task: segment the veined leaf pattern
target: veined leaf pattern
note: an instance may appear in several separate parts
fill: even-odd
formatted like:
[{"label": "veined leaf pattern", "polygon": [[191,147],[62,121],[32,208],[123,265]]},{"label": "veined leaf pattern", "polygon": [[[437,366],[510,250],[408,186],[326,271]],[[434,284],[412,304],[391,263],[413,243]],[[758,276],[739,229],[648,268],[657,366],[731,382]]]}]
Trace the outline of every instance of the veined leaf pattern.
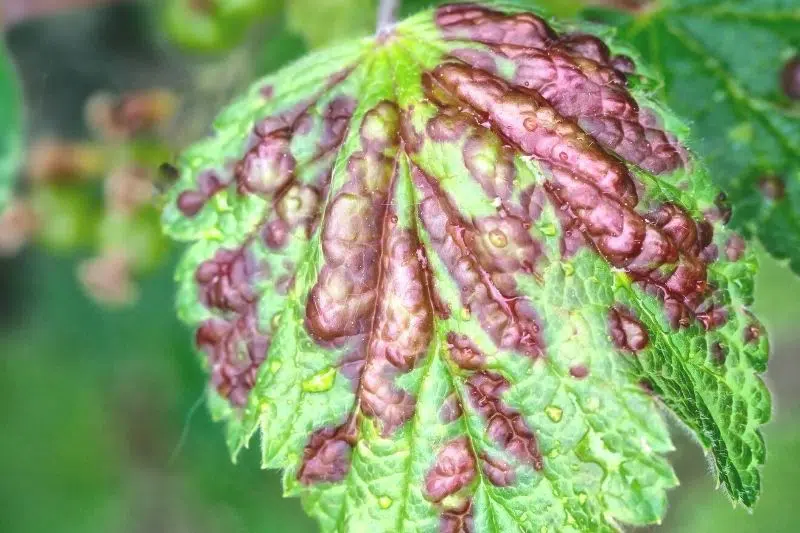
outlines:
[{"label": "veined leaf pattern", "polygon": [[765,369],[768,341],[750,311],[755,263],[741,238],[726,229],[727,209],[687,145],[687,129],[652,97],[653,82],[633,51],[614,41],[603,42],[579,26],[554,22],[516,8],[457,3],[418,14],[381,35],[316,53],[261,81],[219,116],[214,135],[183,154],[181,180],[170,194],[164,225],[175,239],[192,243],[178,270],[180,315],[196,329],[196,343],[211,375],[211,405],[226,427],[233,456],[259,431],[265,467],[283,469],[286,494],[299,496],[324,531],[616,531],[622,525],[659,523],[666,509],[666,490],[678,483],[664,455],[673,448],[658,404],[671,410],[712,454],[718,478],[734,499],[751,506],[758,495],[765,448],[758,427],[770,417],[770,396],[757,374]]}]

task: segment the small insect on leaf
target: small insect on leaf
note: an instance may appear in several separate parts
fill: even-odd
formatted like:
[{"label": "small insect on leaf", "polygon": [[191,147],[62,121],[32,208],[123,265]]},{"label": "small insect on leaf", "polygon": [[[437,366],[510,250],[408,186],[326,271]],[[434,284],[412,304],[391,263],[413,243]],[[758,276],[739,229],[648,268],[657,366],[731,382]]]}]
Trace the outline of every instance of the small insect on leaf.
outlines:
[{"label": "small insect on leaf", "polygon": [[210,371],[210,405],[227,426],[227,439],[234,457],[256,431],[261,434],[264,466],[285,469],[285,492],[299,496],[324,531],[617,531],[620,524],[643,525],[663,520],[667,490],[678,483],[665,455],[673,449],[659,406],[664,405],[683,421],[713,457],[716,475],[734,500],[751,507],[758,495],[765,452],[759,426],[770,418],[770,396],[757,374],[765,370],[768,349],[762,327],[749,311],[756,268],[750,248],[726,227],[726,206],[686,142],[688,130],[656,99],[636,51],[619,42],[599,39],[580,26],[552,21],[519,9],[456,3],[420,13],[380,35],[315,53],[256,84],[218,116],[215,135],[187,149],[179,162],[180,178],[170,192],[163,224],[174,239],[191,243],[178,269],[178,312],[196,331],[195,341]]}]

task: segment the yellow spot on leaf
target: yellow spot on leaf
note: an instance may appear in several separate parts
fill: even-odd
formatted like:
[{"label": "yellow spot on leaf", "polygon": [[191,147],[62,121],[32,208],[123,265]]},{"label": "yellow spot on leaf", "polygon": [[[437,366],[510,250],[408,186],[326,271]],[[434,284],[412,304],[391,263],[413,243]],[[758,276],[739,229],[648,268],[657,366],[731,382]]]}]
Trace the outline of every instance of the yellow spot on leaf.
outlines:
[{"label": "yellow spot on leaf", "polygon": [[560,407],[550,405],[545,408],[545,412],[550,419],[554,422],[560,422],[562,417],[563,411]]},{"label": "yellow spot on leaf", "polygon": [[392,499],[387,496],[382,496],[378,498],[378,503],[381,509],[387,509],[392,505],[393,501]]},{"label": "yellow spot on leaf", "polygon": [[732,141],[741,144],[748,144],[753,141],[754,131],[752,123],[748,122],[743,122],[728,131],[728,138]]},{"label": "yellow spot on leaf", "polygon": [[551,224],[547,223],[549,224],[544,224],[539,227],[539,229],[541,233],[547,236],[554,236],[557,234],[557,230],[555,224]]},{"label": "yellow spot on leaf", "polygon": [[336,375],[336,368],[330,367],[305,380],[302,384],[302,389],[307,392],[324,392],[331,389],[334,383]]}]

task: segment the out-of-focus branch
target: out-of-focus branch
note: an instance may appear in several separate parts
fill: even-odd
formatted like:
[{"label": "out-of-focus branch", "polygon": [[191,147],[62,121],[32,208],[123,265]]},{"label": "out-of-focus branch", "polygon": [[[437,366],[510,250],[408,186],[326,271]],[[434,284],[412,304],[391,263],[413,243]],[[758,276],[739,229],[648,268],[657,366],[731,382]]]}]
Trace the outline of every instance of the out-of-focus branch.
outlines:
[{"label": "out-of-focus branch", "polygon": [[396,22],[396,13],[400,0],[380,0],[378,8],[377,29],[379,33]]},{"label": "out-of-focus branch", "polygon": [[0,25],[4,30],[18,23],[29,19],[51,15],[58,12],[70,9],[90,7],[121,2],[126,0],[0,0]]}]

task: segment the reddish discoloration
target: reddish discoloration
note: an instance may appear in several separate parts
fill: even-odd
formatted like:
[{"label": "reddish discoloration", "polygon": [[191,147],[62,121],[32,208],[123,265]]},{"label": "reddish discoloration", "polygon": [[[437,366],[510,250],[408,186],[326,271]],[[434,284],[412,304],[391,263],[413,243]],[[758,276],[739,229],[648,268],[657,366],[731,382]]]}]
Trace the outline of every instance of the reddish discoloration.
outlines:
[{"label": "reddish discoloration", "polygon": [[586,246],[591,246],[591,241],[581,230],[581,224],[579,220],[564,209],[557,209],[556,214],[561,227],[560,244],[560,252],[563,260],[568,260],[574,256],[580,249]]},{"label": "reddish discoloration", "polygon": [[609,322],[609,330],[614,344],[620,349],[635,353],[640,351],[647,347],[649,343],[649,336],[645,327],[633,316],[632,312],[620,306],[615,306],[609,312],[608,318]]},{"label": "reddish discoloration", "polygon": [[412,119],[414,115],[414,106],[412,105],[401,114],[400,127],[400,134],[403,144],[404,151],[409,154],[417,154],[421,149],[424,141],[424,137],[423,133],[417,130],[414,125]]},{"label": "reddish discoloration", "polygon": [[290,151],[290,142],[294,127],[300,115],[290,115],[265,120],[254,129],[260,136],[242,159],[235,165],[234,172],[240,194],[255,193],[269,196],[273,194],[289,182],[293,177],[296,162]]},{"label": "reddish discoloration", "polygon": [[476,476],[476,462],[468,441],[466,437],[461,437],[447,444],[438,454],[433,465],[426,475],[425,482],[425,497],[434,502],[439,502],[448,496],[455,494],[470,484]]},{"label": "reddish discoloration", "polygon": [[385,102],[366,114],[361,126],[362,150],[352,155],[347,166],[350,179],[331,201],[322,230],[322,245],[326,262],[308,299],[306,324],[310,334],[321,341],[332,342],[366,332],[370,325],[375,304],[381,251],[381,234],[394,168],[393,156],[397,148],[397,111],[395,105]]},{"label": "reddish discoloration", "polygon": [[610,156],[588,138],[577,125],[561,117],[553,107],[535,92],[512,87],[502,80],[487,73],[460,64],[446,63],[436,68],[430,74],[441,88],[467,106],[481,122],[488,122],[494,130],[524,152],[553,167],[575,174],[576,179],[590,183],[603,193],[612,195],[628,206],[636,205],[637,201],[635,186],[624,164]]},{"label": "reddish discoloration", "polygon": [[633,60],[629,57],[625,55],[620,55],[614,57],[611,62],[611,66],[616,70],[621,73],[626,74],[631,74],[635,73],[636,66]]},{"label": "reddish discoloration", "polygon": [[728,350],[727,346],[720,342],[713,342],[710,347],[711,353],[713,360],[716,364],[724,364],[727,356]]},{"label": "reddish discoloration", "polygon": [[326,153],[341,145],[343,139],[347,129],[347,126],[354,112],[356,105],[356,101],[352,97],[346,96],[340,96],[333,99],[327,106],[323,114],[323,129],[318,148],[318,155]]},{"label": "reddish discoloration", "polygon": [[484,219],[477,221],[475,227],[463,220],[436,182],[415,167],[412,172],[414,181],[424,195],[419,208],[421,219],[430,236],[432,244],[461,288],[463,304],[477,319],[499,347],[514,350],[531,357],[539,357],[543,352],[536,316],[527,299],[517,294],[512,274],[517,271],[531,271],[540,253],[538,246],[524,229],[522,222],[512,217]]},{"label": "reddish discoloration", "polygon": [[785,185],[782,179],[777,176],[769,175],[770,176],[765,176],[759,179],[759,188],[762,194],[767,198],[773,201],[779,201],[785,197]]},{"label": "reddish discoloration", "polygon": [[366,365],[362,374],[360,394],[364,413],[375,417],[382,422],[384,435],[389,434],[413,415],[415,404],[414,397],[392,385],[393,377],[401,372],[408,372],[426,352],[432,336],[433,318],[429,303],[428,290],[416,252],[420,245],[410,231],[397,229],[390,220],[385,227],[384,253],[382,257],[381,278],[378,301],[375,310]]},{"label": "reddish discoloration", "polygon": [[[319,206],[321,194],[317,188],[304,185],[290,185],[279,192],[275,199],[275,209],[271,211],[267,221],[263,224],[261,235],[265,244],[272,249],[281,249],[287,244],[292,232],[299,227],[305,228],[307,238],[311,234],[320,214]],[[327,182],[323,185],[327,186]]]},{"label": "reddish discoloration", "polygon": [[505,487],[513,484],[516,479],[516,475],[510,464],[498,458],[493,458],[484,452],[481,456],[481,467],[484,474],[494,486]]},{"label": "reddish discoloration", "polygon": [[513,82],[518,86],[533,90],[547,101],[563,117],[574,121],[597,140],[602,146],[617,153],[627,160],[651,172],[658,174],[670,172],[683,166],[686,154],[673,137],[664,132],[660,125],[655,122],[651,113],[643,112],[625,87],[625,78],[614,69],[584,58],[577,58],[555,49],[544,51],[503,47],[499,51],[518,65]]},{"label": "reddish discoloration", "polygon": [[[253,284],[255,276],[262,274],[247,250],[250,240],[240,250],[220,250],[214,258],[201,264],[196,273],[201,302],[208,307],[224,312],[226,317],[206,320],[197,330],[197,345],[207,353],[211,364],[211,384],[234,405],[243,406],[255,381],[258,369],[265,359],[270,338],[258,329],[257,298]],[[247,143],[247,152],[242,159],[230,163],[229,170],[236,182],[240,193],[257,193],[272,198],[274,208],[258,230],[265,244],[272,248],[280,248],[286,245],[293,230],[302,225],[310,234],[319,214],[319,201],[326,187],[330,171],[324,171],[318,187],[293,183],[296,162],[290,151],[290,142],[293,135],[311,131],[314,119],[308,110],[316,101],[304,101],[279,114],[265,118],[256,125]],[[322,114],[322,131],[315,158],[320,158],[341,144],[347,124],[354,108],[353,98],[339,97],[330,102]],[[214,171],[200,173],[197,182],[197,190],[184,191],[178,198],[178,207],[187,217],[196,215],[211,196],[228,186]],[[275,280],[278,294],[286,294],[294,281],[294,275],[290,273]],[[272,90],[271,86],[262,91],[262,96],[270,97]],[[292,273],[295,265],[289,264],[286,268]]]},{"label": "reddish discoloration", "polygon": [[784,94],[789,98],[795,100],[800,100],[800,56],[795,56],[789,60],[784,67],[781,74],[781,83]]},{"label": "reddish discoloration", "polygon": [[244,249],[233,250],[219,249],[213,258],[200,264],[195,273],[195,278],[199,286],[200,300],[206,307],[235,312],[242,313],[257,300],[257,296],[253,287],[253,282],[257,272],[256,265],[250,254]]},{"label": "reddish discoloration", "polygon": [[711,244],[704,248],[700,255],[700,260],[708,264],[715,262],[719,259],[719,247],[715,244]]},{"label": "reddish discoloration", "polygon": [[460,113],[452,108],[443,108],[441,112],[429,120],[426,126],[426,132],[428,137],[437,142],[451,142],[456,141],[462,137],[467,130],[473,123],[472,118],[468,115]]},{"label": "reddish discoloration", "polygon": [[597,37],[584,34],[568,34],[558,38],[545,21],[531,14],[506,14],[479,7],[445,6],[438,11],[437,20],[446,38],[466,37],[488,45],[491,52],[477,50],[466,54],[460,49],[450,54],[478,71],[495,74],[497,70],[493,53],[514,63],[517,69],[512,82],[518,87],[532,91],[545,100],[563,117],[575,121],[602,145],[647,170],[657,174],[670,172],[685,165],[687,154],[675,137],[664,131],[652,112],[640,108],[626,87],[626,75],[636,70],[633,61],[626,56],[611,57],[607,46]]},{"label": "reddish discoloration", "polygon": [[555,47],[567,52],[571,55],[591,60],[598,64],[603,65],[609,64],[610,58],[610,51],[607,45],[603,41],[596,37],[588,34],[566,34],[561,37]]},{"label": "reddish discoloration", "polygon": [[733,234],[727,241],[725,247],[725,252],[726,256],[729,261],[738,261],[743,256],[746,249],[746,244],[743,238],[737,234]]},{"label": "reddish discoloration", "polygon": [[447,337],[449,353],[452,361],[461,368],[467,370],[477,370],[483,368],[486,363],[486,357],[474,344],[467,335],[462,335],[450,332]]},{"label": "reddish discoloration", "polygon": [[180,194],[177,199],[177,205],[179,210],[187,217],[193,217],[203,208],[207,200],[205,196],[193,190],[187,190]]},{"label": "reddish discoloration", "polygon": [[752,323],[745,327],[743,337],[746,344],[752,344],[758,342],[762,335],[762,329],[759,323]]},{"label": "reddish discoloration", "polygon": [[555,38],[555,34],[542,19],[530,13],[519,13],[508,15],[474,4],[454,4],[440,7],[437,11],[435,17],[436,23],[442,30],[446,39],[467,39],[491,45],[504,44],[511,44],[538,48],[545,46]]},{"label": "reddish discoloration", "polygon": [[187,217],[193,217],[201,210],[212,196],[225,188],[228,184],[223,182],[215,172],[211,171],[204,171],[198,176],[197,183],[197,189],[192,189],[184,191],[177,197],[177,205],[179,210]]},{"label": "reddish discoloration", "polygon": [[447,397],[440,410],[440,420],[444,423],[450,423],[460,418],[463,413],[463,411],[458,397],[454,392]]},{"label": "reddish discoloration", "polygon": [[543,466],[543,460],[538,448],[536,438],[521,414],[504,403],[501,397],[509,387],[508,381],[500,375],[485,371],[475,372],[467,381],[466,385],[472,405],[487,422],[487,435],[493,440],[503,447],[516,458],[537,470],[541,470]]},{"label": "reddish discoloration", "polygon": [[344,425],[336,427],[325,427],[313,432],[304,450],[302,462],[296,478],[304,485],[308,485],[325,482],[330,483],[341,481],[348,474],[351,464],[351,454],[356,439],[355,426],[352,420],[348,420]]},{"label": "reddish discoloration", "polygon": [[442,513],[440,520],[440,533],[474,533],[472,498],[454,508],[446,510]]},{"label": "reddish discoloration", "polygon": [[196,345],[208,355],[211,372],[211,383],[222,396],[228,398],[233,405],[242,407],[246,402],[248,393],[254,386],[258,370],[266,357],[270,338],[259,330],[257,315],[257,298],[254,288],[254,281],[260,271],[245,247],[237,250],[220,249],[214,257],[200,264],[195,274],[200,300],[206,307],[226,313],[226,318],[213,318],[205,321],[196,331]]},{"label": "reddish discoloration", "polygon": [[[295,168],[298,164],[290,150],[292,136],[308,134],[312,130],[314,119],[310,111],[317,99],[302,101],[280,113],[266,118],[257,123],[248,142],[247,151],[243,158],[234,164],[234,173],[240,193],[254,193],[266,196],[271,196],[279,192],[293,180]],[[355,99],[347,96],[338,96],[328,103],[322,113],[322,129],[315,156],[318,159],[340,146],[348,124],[355,108]],[[345,71],[330,79],[326,90],[344,80],[350,72]]]},{"label": "reddish discoloration", "polygon": [[706,331],[710,331],[722,326],[726,323],[729,317],[728,310],[719,303],[714,301],[713,297],[705,301],[696,311],[696,317],[700,324]]},{"label": "reddish discoloration", "polygon": [[723,224],[727,224],[731,218],[732,210],[728,202],[726,194],[722,192],[720,192],[715,199],[713,208],[704,213],[705,219],[712,223],[716,222],[720,222]]},{"label": "reddish discoloration", "polygon": [[451,51],[450,56],[466,63],[476,68],[495,74],[497,73],[497,67],[496,60],[490,52],[473,48],[459,48]]},{"label": "reddish discoloration", "polygon": [[398,129],[399,114],[395,105],[384,101],[366,114],[359,130],[362,149],[351,156],[347,167],[350,179],[332,200],[322,232],[322,241],[325,263],[308,299],[305,323],[310,334],[322,344],[342,344],[350,340],[366,347],[360,353],[364,364],[358,368],[357,398],[360,411],[379,420],[384,435],[389,435],[413,415],[415,399],[393,383],[397,375],[411,370],[427,350],[432,335],[433,319],[431,287],[425,254],[415,234],[397,226],[398,217],[389,206],[395,170],[394,158],[399,144]]},{"label": "reddish discoloration", "polygon": [[222,396],[228,398],[232,405],[240,407],[246,404],[249,392],[255,384],[258,370],[266,357],[270,339],[259,331],[255,306],[250,306],[239,316],[229,320],[214,318],[203,322],[196,333],[196,345],[207,354],[211,371],[211,383]]},{"label": "reddish discoloration", "polygon": [[427,254],[424,247],[420,246],[417,250],[417,258],[422,268],[426,286],[428,287],[432,307],[437,317],[443,320],[447,320],[451,315],[451,310],[449,304],[443,300],[440,293],[436,289],[432,272],[431,272]]},{"label": "reddish discoloration", "polygon": [[672,244],[685,253],[698,256],[702,250],[711,243],[713,235],[713,228],[708,222],[704,221],[697,223],[691,217],[683,208],[674,204],[666,203],[644,217],[647,222],[660,229],[664,236],[671,240]]},{"label": "reddish discoloration", "polygon": [[662,300],[669,313],[678,316],[677,324],[682,325],[681,319],[691,320],[709,295],[707,283],[707,265],[700,260],[701,246],[708,242],[710,235],[697,227],[679,211],[665,221],[648,222],[633,209],[599,190],[592,184],[577,178],[568,172],[553,169],[553,181],[548,186],[557,204],[568,207],[570,215],[583,225],[585,234],[603,257],[614,267],[625,269],[631,277]]},{"label": "reddish discoloration", "polygon": [[[652,172],[665,172],[683,165],[683,151],[661,128],[654,113],[639,110],[618,72],[607,66],[606,50],[590,37],[569,37],[561,45],[544,39],[549,45],[521,45],[492,39],[493,50],[518,64],[515,86],[485,71],[459,63],[445,63],[435,68],[423,82],[430,100],[442,106],[458,107],[475,115],[476,121],[493,129],[498,136],[541,162],[549,181],[545,184],[562,220],[562,252],[566,258],[587,240],[614,267],[623,269],[662,300],[676,328],[696,318],[710,328],[720,324],[722,312],[709,319],[706,254],[712,235],[710,223],[696,223],[686,212],[674,205],[667,205],[645,217],[635,210],[638,203],[637,184],[624,164],[597,145],[578,125],[594,135],[597,141]],[[442,11],[444,29],[455,23],[460,29],[495,22],[498,16],[507,22],[515,16],[459,8]],[[603,137],[607,120],[629,119],[624,136],[613,139]],[[571,96],[576,90],[582,97]],[[581,50],[590,57],[579,56]]]},{"label": "reddish discoloration", "polygon": [[524,217],[528,222],[532,224],[538,221],[547,202],[547,197],[543,188],[532,185],[521,191],[521,206],[524,212]]},{"label": "reddish discoloration", "polygon": [[584,379],[589,375],[589,371],[587,367],[583,365],[575,365],[570,368],[570,375],[577,379]]},{"label": "reddish discoloration", "polygon": [[495,136],[482,128],[475,128],[473,133],[467,139],[462,150],[463,161],[470,174],[481,186],[489,198],[499,198],[502,204],[516,216],[525,216],[519,211],[514,209],[511,205],[516,169],[514,165],[514,155],[510,147],[503,146]]},{"label": "reddish discoloration", "polygon": [[269,248],[276,249],[282,249],[288,242],[290,228],[286,222],[278,218],[274,218],[264,225],[262,231],[262,237],[264,242]]}]

